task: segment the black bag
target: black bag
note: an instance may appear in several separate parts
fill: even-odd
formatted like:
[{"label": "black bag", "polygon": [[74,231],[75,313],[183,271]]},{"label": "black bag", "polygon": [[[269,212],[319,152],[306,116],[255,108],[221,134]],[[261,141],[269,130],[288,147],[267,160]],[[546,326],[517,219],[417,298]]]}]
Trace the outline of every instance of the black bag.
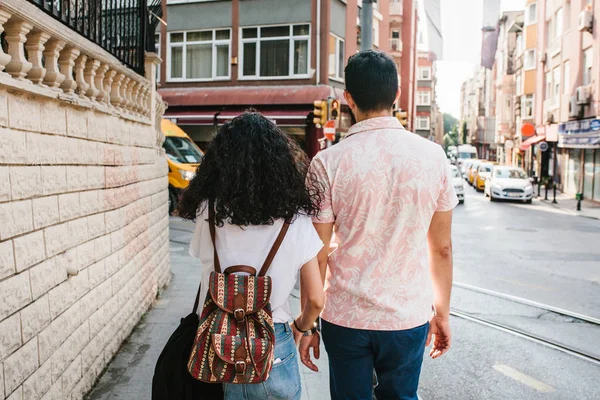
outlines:
[{"label": "black bag", "polygon": [[196,313],[199,304],[200,288],[195,301],[193,312],[181,320],[180,324],[171,336],[162,351],[157,361],[152,382],[152,400],[224,400],[223,386],[219,383],[207,383],[194,379],[188,371],[187,366],[200,319]]}]

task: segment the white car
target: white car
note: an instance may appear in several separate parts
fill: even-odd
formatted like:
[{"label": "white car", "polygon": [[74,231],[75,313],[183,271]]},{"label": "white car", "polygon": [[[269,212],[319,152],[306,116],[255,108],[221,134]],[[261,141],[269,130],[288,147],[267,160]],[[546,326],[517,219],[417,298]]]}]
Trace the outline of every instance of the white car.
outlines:
[{"label": "white car", "polygon": [[450,167],[451,171],[452,182],[457,196],[460,204],[464,203],[465,190],[464,185],[464,181],[461,176],[459,169],[453,165]]},{"label": "white car", "polygon": [[524,170],[524,169],[505,166],[496,166],[493,169],[490,177],[485,181],[484,195],[489,197],[491,202],[498,199],[515,200],[524,201],[528,203],[532,203],[533,191],[533,187]]}]

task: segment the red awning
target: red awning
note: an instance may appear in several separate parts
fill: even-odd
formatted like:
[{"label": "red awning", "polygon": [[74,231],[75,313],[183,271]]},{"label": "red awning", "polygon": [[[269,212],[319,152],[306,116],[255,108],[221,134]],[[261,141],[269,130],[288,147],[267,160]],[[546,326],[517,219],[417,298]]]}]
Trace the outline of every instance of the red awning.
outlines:
[{"label": "red awning", "polygon": [[[218,111],[214,110],[190,111],[173,111],[168,109],[164,118],[175,119],[179,125],[214,125],[216,120],[217,124],[223,124],[239,115],[244,111]],[[297,110],[283,110],[279,111],[273,110],[263,111],[259,110],[264,116],[274,121],[279,126],[305,126],[307,117],[311,111]]]},{"label": "red awning", "polygon": [[223,106],[240,106],[244,107],[264,105],[308,105],[312,107],[314,100],[325,99],[332,95],[331,87],[323,85],[316,86],[306,85],[302,86],[272,86],[250,87],[220,87],[210,88],[206,87],[192,88],[172,88],[159,90],[162,97],[171,107],[190,106],[202,106],[206,107]]},{"label": "red awning", "polygon": [[522,151],[526,151],[529,147],[542,141],[546,139],[544,135],[537,135],[539,136],[534,136],[521,143],[520,148]]}]

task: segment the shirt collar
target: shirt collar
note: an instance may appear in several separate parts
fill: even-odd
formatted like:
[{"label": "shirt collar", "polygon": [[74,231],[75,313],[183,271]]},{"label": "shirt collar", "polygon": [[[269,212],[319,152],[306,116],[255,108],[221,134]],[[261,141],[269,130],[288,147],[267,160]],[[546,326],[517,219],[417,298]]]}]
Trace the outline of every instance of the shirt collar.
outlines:
[{"label": "shirt collar", "polygon": [[359,133],[367,131],[385,129],[399,129],[403,130],[405,129],[397,118],[391,116],[387,117],[380,117],[367,119],[357,123],[352,126],[347,133],[346,137]]}]

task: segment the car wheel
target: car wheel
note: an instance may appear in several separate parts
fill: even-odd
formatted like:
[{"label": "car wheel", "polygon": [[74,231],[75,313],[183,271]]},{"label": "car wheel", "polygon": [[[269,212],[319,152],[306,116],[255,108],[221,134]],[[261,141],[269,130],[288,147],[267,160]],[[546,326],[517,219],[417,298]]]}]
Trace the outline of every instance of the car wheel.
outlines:
[{"label": "car wheel", "polygon": [[490,194],[489,198],[490,202],[494,202],[495,200],[491,193]]},{"label": "car wheel", "polygon": [[463,200],[459,200],[459,204],[462,204],[460,205],[464,204],[465,201]]},{"label": "car wheel", "polygon": [[169,208],[169,214],[171,215],[175,209],[177,203],[177,199],[173,192],[174,191],[169,190],[168,204]]}]

